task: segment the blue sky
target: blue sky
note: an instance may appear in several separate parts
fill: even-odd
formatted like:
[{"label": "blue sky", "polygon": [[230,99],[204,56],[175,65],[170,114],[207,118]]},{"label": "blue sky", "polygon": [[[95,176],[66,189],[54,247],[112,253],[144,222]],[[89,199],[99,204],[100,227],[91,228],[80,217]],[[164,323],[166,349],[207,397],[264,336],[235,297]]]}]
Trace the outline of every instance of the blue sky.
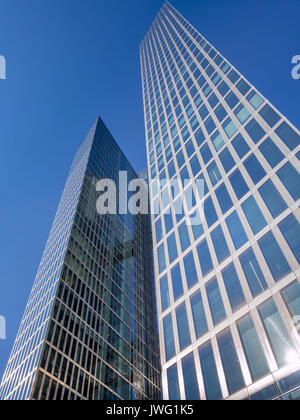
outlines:
[{"label": "blue sky", "polygon": [[[162,4],[160,0],[0,0],[0,55],[5,55],[7,62],[7,81],[0,80],[0,171],[2,191],[0,214],[1,259],[0,264],[0,314],[7,318],[7,341],[0,341],[0,373],[1,377],[21,319],[73,156],[96,117],[100,114],[135,168],[140,171],[146,163],[138,45]],[[291,78],[292,56],[300,54],[299,0],[171,0],[172,4],[235,66],[284,114],[299,128],[300,80],[296,81]]]}]

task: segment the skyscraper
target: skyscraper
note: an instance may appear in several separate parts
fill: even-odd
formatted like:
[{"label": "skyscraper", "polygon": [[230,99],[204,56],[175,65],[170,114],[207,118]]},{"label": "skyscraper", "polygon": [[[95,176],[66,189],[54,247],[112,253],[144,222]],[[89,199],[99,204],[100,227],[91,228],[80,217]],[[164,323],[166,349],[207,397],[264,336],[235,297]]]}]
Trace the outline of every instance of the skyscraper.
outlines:
[{"label": "skyscraper", "polygon": [[85,400],[152,399],[160,398],[160,369],[154,291],[151,234],[149,215],[115,214],[100,215],[96,208],[97,196],[96,185],[99,180],[107,178],[115,182],[120,191],[120,196],[126,194],[127,185],[119,185],[119,171],[125,172],[129,181],[138,177],[103,123],[99,118],[91,129],[86,139],[74,159],[56,216],[11,355],[0,386],[0,399],[67,400],[81,399]]},{"label": "skyscraper", "polygon": [[[162,367],[162,383],[164,399],[212,400],[225,399],[300,399],[300,268],[300,218],[299,131],[277,110],[196,30],[166,1],[142,43],[140,50],[141,59],[149,175],[153,210],[160,206],[160,211],[152,216],[155,269]],[[183,186],[178,191],[162,181],[176,179],[182,180]],[[200,218],[203,212],[202,224],[190,224],[191,218]],[[204,182],[204,192],[198,185],[195,180]],[[163,182],[161,187],[157,187],[157,179]],[[184,211],[179,211],[182,202]]]}]

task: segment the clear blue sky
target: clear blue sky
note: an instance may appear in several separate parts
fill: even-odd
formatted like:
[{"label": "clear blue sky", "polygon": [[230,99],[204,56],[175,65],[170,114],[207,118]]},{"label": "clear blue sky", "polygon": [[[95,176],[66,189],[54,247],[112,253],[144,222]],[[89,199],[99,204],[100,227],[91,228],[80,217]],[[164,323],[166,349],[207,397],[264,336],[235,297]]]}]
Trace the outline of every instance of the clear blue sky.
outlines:
[{"label": "clear blue sky", "polygon": [[[138,45],[162,4],[162,0],[0,0],[0,54],[7,58],[7,81],[0,80],[0,138],[1,142],[0,163],[1,186],[0,227],[1,246],[0,277],[0,314],[7,318],[7,341],[0,341],[0,378],[8,358],[25,306],[73,156],[96,117],[99,113],[136,169],[141,170],[146,164]],[[299,128],[300,80],[296,81],[291,78],[291,58],[300,53],[300,0],[171,0],[172,4],[205,36],[270,100]]]}]

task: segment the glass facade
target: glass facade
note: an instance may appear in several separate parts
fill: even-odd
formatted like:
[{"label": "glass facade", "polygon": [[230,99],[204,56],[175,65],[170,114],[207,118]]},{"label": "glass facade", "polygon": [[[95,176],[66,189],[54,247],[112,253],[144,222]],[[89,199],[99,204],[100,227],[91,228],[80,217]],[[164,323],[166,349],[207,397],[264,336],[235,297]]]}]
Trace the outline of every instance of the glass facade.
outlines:
[{"label": "glass facade", "polygon": [[[42,260],[0,388],[0,399],[39,400],[139,400],[160,398],[160,367],[153,276],[151,233],[149,215],[116,214],[99,215],[96,208],[97,195],[95,183],[102,178],[109,178],[119,184],[119,171],[127,171],[128,181],[138,177],[103,123],[99,118],[89,133],[74,160]],[[169,292],[166,282],[162,279],[163,305],[169,306]],[[121,194],[125,193],[120,184]]]},{"label": "glass facade", "polygon": [[[166,1],[141,44],[140,48],[151,203],[162,203],[165,212],[170,214],[173,223],[167,223],[161,213],[151,215],[154,237],[154,256],[162,367],[162,383],[164,399],[265,399],[299,399],[300,376],[299,372],[300,342],[297,327],[300,312],[299,229],[300,182],[299,167],[300,140],[299,131],[277,110],[193,27]],[[166,203],[162,188],[155,187],[155,179],[188,180]],[[198,199],[185,203],[187,196],[191,191],[196,198],[199,190],[194,180],[204,180],[204,191]],[[201,224],[190,226],[190,218],[203,213]],[[177,213],[183,202],[183,213]]]}]

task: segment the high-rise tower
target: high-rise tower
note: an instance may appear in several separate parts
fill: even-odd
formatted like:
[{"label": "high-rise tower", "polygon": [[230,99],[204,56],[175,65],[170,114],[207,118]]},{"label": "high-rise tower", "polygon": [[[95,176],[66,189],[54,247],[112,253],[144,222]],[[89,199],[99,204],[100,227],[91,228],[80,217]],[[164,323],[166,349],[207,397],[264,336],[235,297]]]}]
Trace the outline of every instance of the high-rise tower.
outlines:
[{"label": "high-rise tower", "polygon": [[119,185],[119,171],[125,172],[128,182],[138,177],[103,123],[99,118],[90,131],[74,160],[46,247],[21,324],[0,388],[0,399],[69,400],[80,399],[105,400],[160,399],[160,369],[154,291],[150,221],[148,215],[116,214],[99,215],[96,206],[97,198],[96,183],[103,178],[114,181],[121,195],[126,195],[127,185]]},{"label": "high-rise tower", "polygon": [[[296,399],[300,398],[300,276],[300,211],[300,177],[299,172],[300,142],[299,131],[277,110],[196,30],[166,1],[141,45],[141,56],[148,163],[153,209],[160,205],[160,213],[152,215],[156,283],[162,366],[162,384],[164,399]],[[158,189],[156,180],[175,180],[190,180],[178,190],[165,183]],[[200,215],[204,212],[201,224],[190,225],[190,216]],[[195,180],[204,180],[204,192],[198,189]],[[184,212],[178,211],[183,202]]]}]

